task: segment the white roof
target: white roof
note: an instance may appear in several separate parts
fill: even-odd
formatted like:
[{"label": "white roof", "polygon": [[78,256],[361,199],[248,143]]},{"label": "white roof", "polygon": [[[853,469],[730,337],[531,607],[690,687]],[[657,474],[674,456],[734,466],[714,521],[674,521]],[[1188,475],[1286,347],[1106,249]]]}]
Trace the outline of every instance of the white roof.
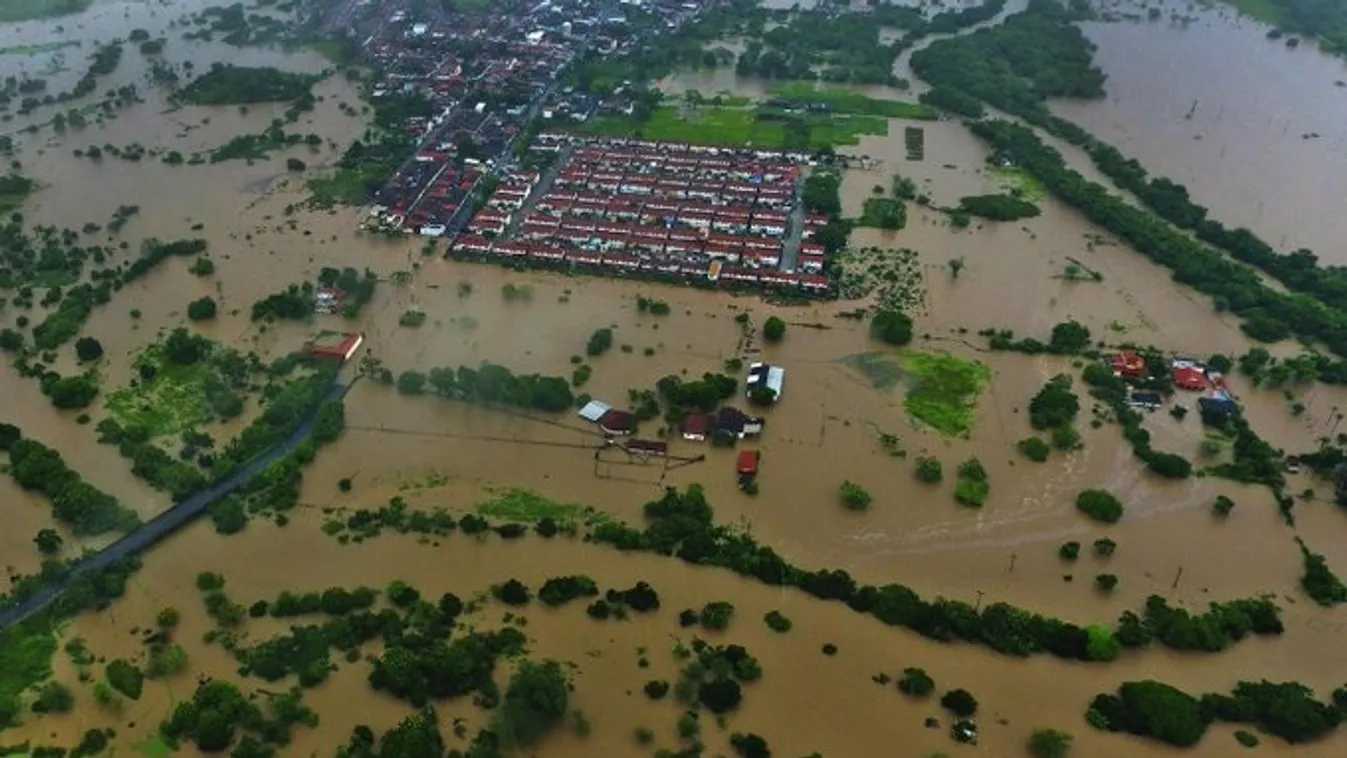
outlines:
[{"label": "white roof", "polygon": [[611,405],[598,401],[591,401],[581,408],[577,415],[584,420],[591,422],[596,422],[606,413],[613,408]]}]

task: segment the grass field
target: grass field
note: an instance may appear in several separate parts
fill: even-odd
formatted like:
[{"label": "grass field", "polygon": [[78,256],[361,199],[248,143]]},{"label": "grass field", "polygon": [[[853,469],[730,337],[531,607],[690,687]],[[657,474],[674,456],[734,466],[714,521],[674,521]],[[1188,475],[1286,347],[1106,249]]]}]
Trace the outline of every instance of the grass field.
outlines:
[{"label": "grass field", "polygon": [[816,104],[829,106],[835,113],[922,120],[936,120],[940,114],[935,108],[916,102],[877,99],[843,88],[823,85],[817,86],[808,82],[793,82],[774,86],[771,90],[771,96],[803,104]]},{"label": "grass field", "polygon": [[1282,12],[1273,0],[1225,0],[1226,3],[1234,7],[1241,12],[1261,22],[1277,27],[1282,21]]},{"label": "grass field", "polygon": [[1009,168],[989,167],[987,172],[1001,182],[1003,187],[1009,190],[1018,190],[1020,198],[1033,203],[1041,202],[1047,193],[1039,181],[1023,169]]},{"label": "grass field", "polygon": [[902,352],[900,360],[908,375],[910,384],[903,406],[912,416],[945,435],[966,437],[971,433],[977,398],[990,379],[990,371],[984,364],[974,361],[967,361],[942,352],[922,352],[909,350]]},{"label": "grass field", "polygon": [[[589,134],[625,137],[637,137],[650,140],[724,146],[751,146],[779,150],[786,146],[788,131],[783,121],[761,119],[756,109],[707,106],[687,109],[683,114],[674,106],[665,106],[657,109],[646,123],[640,125],[627,117],[606,117],[594,119],[580,126],[578,131]],[[860,135],[886,135],[888,130],[887,120],[881,117],[833,115],[829,116],[807,116],[802,119],[809,127],[810,148],[858,144]]]},{"label": "grass field", "polygon": [[876,351],[851,355],[843,358],[841,362],[866,377],[876,389],[887,391],[901,383],[905,376],[905,372],[892,355],[886,352]]},{"label": "grass field", "polygon": [[0,22],[16,22],[67,15],[82,12],[92,5],[92,0],[3,0],[0,4]]},{"label": "grass field", "polygon": [[495,493],[492,499],[480,504],[477,509],[478,514],[498,520],[527,523],[535,523],[548,517],[559,525],[586,524],[596,523],[603,518],[591,508],[555,502],[529,490],[517,489],[507,489]]}]

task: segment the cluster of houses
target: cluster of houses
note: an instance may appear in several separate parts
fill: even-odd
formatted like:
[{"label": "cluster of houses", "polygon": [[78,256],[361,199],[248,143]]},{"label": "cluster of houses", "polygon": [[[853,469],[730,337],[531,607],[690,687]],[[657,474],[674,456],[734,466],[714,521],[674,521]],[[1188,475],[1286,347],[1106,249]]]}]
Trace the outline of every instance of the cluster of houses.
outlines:
[{"label": "cluster of houses", "polygon": [[[604,138],[581,138],[545,133],[535,143],[543,149],[564,150],[569,154],[552,184],[518,205],[519,194],[510,195],[505,207],[522,209],[512,218],[504,209],[479,211],[450,249],[462,256],[514,259],[605,269],[614,273],[644,273],[685,280],[707,280],[728,285],[755,285],[827,293],[833,283],[822,274],[826,255],[822,246],[807,241],[799,246],[796,264],[783,270],[784,239],[791,231],[803,156],[772,152]],[[807,237],[828,222],[822,214],[801,214],[801,234]],[[513,219],[519,221],[517,232],[502,240],[501,236]]]},{"label": "cluster of houses", "polygon": [[[1225,383],[1223,375],[1200,360],[1176,356],[1170,361],[1169,370],[1174,385],[1177,389],[1201,394],[1196,403],[1204,418],[1220,419],[1240,416],[1240,407]],[[1134,351],[1122,351],[1107,357],[1115,376],[1130,381],[1145,381],[1152,378],[1145,357]],[[1128,399],[1129,405],[1154,410],[1162,406],[1163,398],[1158,392],[1130,390]]]}]

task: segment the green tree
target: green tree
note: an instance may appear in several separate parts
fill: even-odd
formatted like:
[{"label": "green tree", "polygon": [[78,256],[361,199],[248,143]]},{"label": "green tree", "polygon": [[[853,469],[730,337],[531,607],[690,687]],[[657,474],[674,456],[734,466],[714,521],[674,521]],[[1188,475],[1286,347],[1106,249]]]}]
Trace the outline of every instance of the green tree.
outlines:
[{"label": "green tree", "polygon": [[913,334],[912,330],[913,324],[911,318],[900,311],[892,309],[877,309],[872,319],[870,332],[873,337],[891,345],[903,346],[911,342]]},{"label": "green tree", "polygon": [[1123,507],[1120,501],[1109,492],[1102,490],[1085,490],[1078,494],[1076,501],[1076,508],[1092,519],[1104,523],[1117,523],[1123,515]]},{"label": "green tree", "polygon": [[932,457],[921,457],[917,461],[914,473],[916,478],[920,481],[925,483],[932,484],[940,482],[943,477],[943,468],[940,461]]},{"label": "green tree", "polygon": [[142,691],[144,677],[139,668],[124,660],[117,659],[108,663],[105,669],[105,674],[110,685],[120,693],[133,700],[138,700]]},{"label": "green tree", "polygon": [[1067,732],[1053,729],[1037,729],[1031,735],[1028,742],[1029,752],[1036,758],[1066,758],[1069,752],[1073,737]]},{"label": "green tree", "polygon": [[528,661],[522,662],[507,687],[502,704],[495,717],[494,730],[506,745],[526,746],[535,743],[563,719],[569,706],[567,681],[559,663],[551,660],[536,664]]},{"label": "green tree", "polygon": [[190,302],[187,307],[187,314],[189,319],[193,321],[199,321],[212,319],[216,316],[217,310],[217,304],[211,297],[207,296]]},{"label": "green tree", "polygon": [[64,543],[62,538],[59,533],[52,529],[40,529],[34,539],[38,551],[44,555],[53,555],[59,552],[62,548]]},{"label": "green tree", "polygon": [[101,344],[97,339],[90,337],[82,337],[75,341],[75,349],[77,357],[80,362],[90,362],[95,361],[102,357],[104,350]]},{"label": "green tree", "polygon": [[786,324],[781,318],[774,316],[770,316],[764,323],[762,331],[764,340],[775,343],[781,341],[784,336],[786,329]]},{"label": "green tree", "polygon": [[600,355],[610,349],[613,343],[613,329],[605,327],[596,330],[590,337],[587,343],[586,352],[590,357],[595,357]]},{"label": "green tree", "polygon": [[872,501],[872,497],[869,492],[857,484],[848,480],[843,482],[840,488],[840,494],[844,505],[851,510],[862,511],[868,509]]},{"label": "green tree", "polygon": [[908,695],[915,697],[925,697],[933,692],[935,685],[934,680],[921,668],[910,667],[903,670],[903,676],[897,683],[898,689]]},{"label": "green tree", "polygon": [[978,703],[972,694],[961,688],[945,692],[941,699],[941,706],[961,718],[970,718],[975,714],[978,708]]},{"label": "green tree", "polygon": [[1052,352],[1062,354],[1076,354],[1089,347],[1091,337],[1089,328],[1072,319],[1055,325],[1052,330],[1049,344],[1049,348]]}]

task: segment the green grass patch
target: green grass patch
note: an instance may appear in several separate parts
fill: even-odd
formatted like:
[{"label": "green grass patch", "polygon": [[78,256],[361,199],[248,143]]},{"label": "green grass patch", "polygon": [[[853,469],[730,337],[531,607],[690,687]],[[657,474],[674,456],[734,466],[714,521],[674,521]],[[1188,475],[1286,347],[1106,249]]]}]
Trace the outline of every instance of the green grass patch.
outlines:
[{"label": "green grass patch", "polygon": [[93,0],[4,0],[0,5],[0,22],[16,22],[67,15],[83,12],[92,5]]},{"label": "green grass patch", "polygon": [[966,437],[971,433],[977,397],[990,379],[990,370],[980,362],[964,360],[943,352],[925,352],[906,350],[900,353],[900,362],[907,372],[910,384],[904,403],[905,409],[915,418],[945,435]]},{"label": "green grass patch", "polygon": [[907,374],[891,353],[879,351],[849,355],[841,359],[842,363],[864,376],[876,389],[887,391],[904,381]]},{"label": "green grass patch", "polygon": [[1275,27],[1281,25],[1283,18],[1282,11],[1273,0],[1223,0],[1228,4],[1234,7],[1239,11],[1259,21]]},{"label": "green grass patch", "polygon": [[933,107],[917,102],[878,99],[844,88],[797,81],[774,86],[770,91],[772,97],[804,105],[823,105],[831,109],[834,113],[921,120],[936,120],[940,113]]},{"label": "green grass patch", "polygon": [[[788,135],[798,140],[803,130],[789,128],[784,118],[773,118],[756,109],[706,106],[681,110],[673,105],[655,109],[648,121],[640,124],[627,117],[607,117],[594,119],[580,126],[577,130],[589,134],[634,138],[639,134],[641,139],[721,146],[739,146],[750,145],[766,149],[782,149],[787,147]],[[887,119],[873,116],[809,115],[796,119],[807,126],[808,142],[811,148],[859,144],[860,135],[885,135],[889,132]]]},{"label": "green grass patch", "polygon": [[1022,169],[1010,167],[993,167],[988,169],[988,173],[999,180],[1004,188],[1011,191],[1018,191],[1018,196],[1027,201],[1036,203],[1041,202],[1046,195],[1046,190],[1038,180]]},{"label": "green grass patch", "polygon": [[326,177],[316,177],[309,180],[307,186],[311,196],[310,201],[319,207],[326,208],[339,204],[358,206],[366,204],[371,194],[371,188],[377,188],[387,178],[382,170],[377,167],[371,167],[364,170],[341,169]]},{"label": "green grass patch", "polygon": [[144,758],[170,758],[173,754],[173,748],[166,742],[162,736],[156,735],[142,742],[135,744],[134,748],[138,754]]},{"label": "green grass patch", "polygon": [[194,430],[218,418],[232,418],[242,412],[242,396],[230,387],[221,368],[227,365],[233,375],[246,377],[249,368],[231,351],[216,348],[210,356],[189,365],[181,365],[168,360],[160,343],[145,348],[135,362],[139,377],[132,386],[117,390],[107,397],[106,408],[123,427],[139,427],[149,432],[149,436],[176,435],[188,430]]},{"label": "green grass patch", "polygon": [[611,519],[592,508],[556,502],[529,490],[511,488],[493,492],[493,498],[478,505],[477,514],[497,520],[514,522],[535,523],[544,519],[550,519],[560,525],[577,524],[597,524]]}]

